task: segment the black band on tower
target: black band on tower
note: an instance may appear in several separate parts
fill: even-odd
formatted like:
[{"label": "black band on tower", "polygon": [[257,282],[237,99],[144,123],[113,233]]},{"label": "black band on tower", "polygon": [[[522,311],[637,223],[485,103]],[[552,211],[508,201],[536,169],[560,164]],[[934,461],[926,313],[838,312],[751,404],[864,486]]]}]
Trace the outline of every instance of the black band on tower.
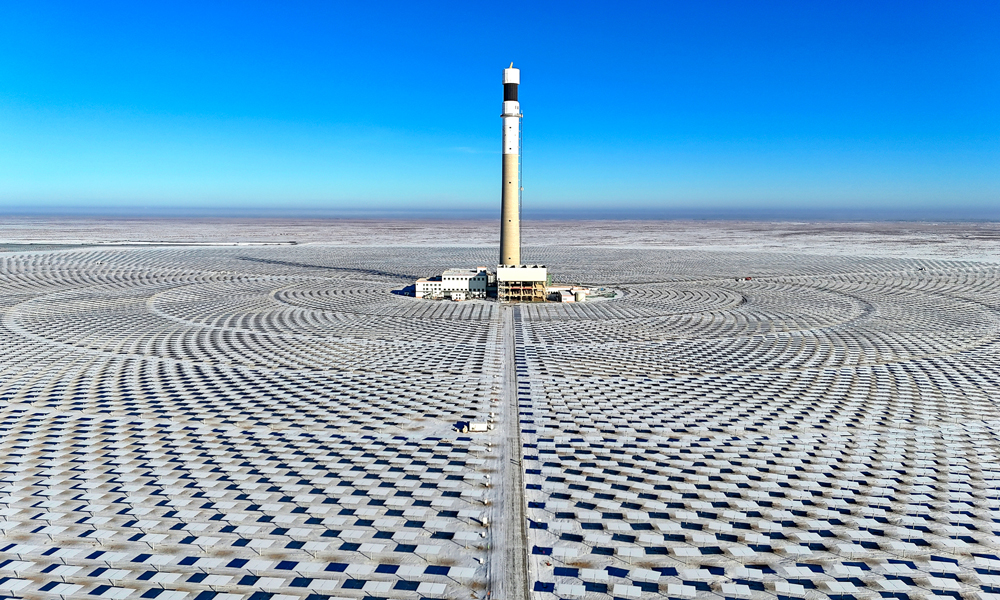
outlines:
[{"label": "black band on tower", "polygon": [[504,101],[518,101],[518,96],[517,92],[518,88],[518,83],[504,83]]}]

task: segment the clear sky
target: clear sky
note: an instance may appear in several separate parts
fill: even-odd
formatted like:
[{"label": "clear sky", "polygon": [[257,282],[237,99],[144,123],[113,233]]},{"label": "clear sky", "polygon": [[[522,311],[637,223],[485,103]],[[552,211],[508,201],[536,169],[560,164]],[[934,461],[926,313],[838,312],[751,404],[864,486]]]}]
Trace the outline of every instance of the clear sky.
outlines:
[{"label": "clear sky", "polygon": [[949,212],[966,217],[1000,217],[1000,2],[990,1],[894,2],[519,2],[72,2],[0,1],[0,214],[40,210],[137,212],[218,210],[245,213],[480,211],[499,211],[501,70],[511,62],[522,69],[524,215],[736,215],[761,212],[838,211],[843,217],[878,212],[887,217]]}]

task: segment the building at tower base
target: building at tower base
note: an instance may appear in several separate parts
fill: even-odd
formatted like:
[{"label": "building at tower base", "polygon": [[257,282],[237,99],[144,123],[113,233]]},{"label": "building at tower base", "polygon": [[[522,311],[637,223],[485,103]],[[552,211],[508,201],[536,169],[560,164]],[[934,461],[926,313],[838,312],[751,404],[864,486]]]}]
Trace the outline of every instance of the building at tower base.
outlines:
[{"label": "building at tower base", "polygon": [[499,265],[497,271],[498,300],[502,302],[545,302],[547,297],[548,273],[545,265]]}]

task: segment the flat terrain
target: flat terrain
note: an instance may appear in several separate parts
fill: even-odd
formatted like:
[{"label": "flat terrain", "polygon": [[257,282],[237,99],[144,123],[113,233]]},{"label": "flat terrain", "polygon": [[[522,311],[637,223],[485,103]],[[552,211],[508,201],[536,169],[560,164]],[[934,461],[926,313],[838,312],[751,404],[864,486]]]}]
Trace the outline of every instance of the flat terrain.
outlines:
[{"label": "flat terrain", "polygon": [[[674,248],[808,253],[822,255],[914,257],[1000,262],[1000,222],[771,222],[751,221],[663,220],[608,221],[604,220],[531,220],[522,222],[522,243],[530,247],[553,246],[624,248]],[[126,219],[9,217],[0,222],[0,247],[22,244],[185,244],[305,244],[385,246],[499,247],[499,220],[283,219]]]},{"label": "flat terrain", "polygon": [[[1000,266],[983,261],[727,249],[533,246],[523,254],[549,266],[559,280],[614,287],[620,297],[606,302],[505,307],[486,302],[438,303],[391,294],[416,277],[458,265],[493,264],[494,247],[353,247],[318,243],[294,246],[85,248],[0,251],[0,596],[191,599],[492,598],[844,598],[1000,598]],[[458,433],[457,421],[493,421],[487,434]]]}]

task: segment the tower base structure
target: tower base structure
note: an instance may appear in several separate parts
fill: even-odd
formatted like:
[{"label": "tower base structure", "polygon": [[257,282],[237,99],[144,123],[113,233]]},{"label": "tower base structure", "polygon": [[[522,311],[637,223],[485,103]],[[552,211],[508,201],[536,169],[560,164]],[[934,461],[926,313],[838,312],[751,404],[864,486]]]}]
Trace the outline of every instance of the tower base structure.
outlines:
[{"label": "tower base structure", "polygon": [[498,265],[497,272],[498,300],[502,302],[545,302],[547,294],[548,275],[546,265]]}]

